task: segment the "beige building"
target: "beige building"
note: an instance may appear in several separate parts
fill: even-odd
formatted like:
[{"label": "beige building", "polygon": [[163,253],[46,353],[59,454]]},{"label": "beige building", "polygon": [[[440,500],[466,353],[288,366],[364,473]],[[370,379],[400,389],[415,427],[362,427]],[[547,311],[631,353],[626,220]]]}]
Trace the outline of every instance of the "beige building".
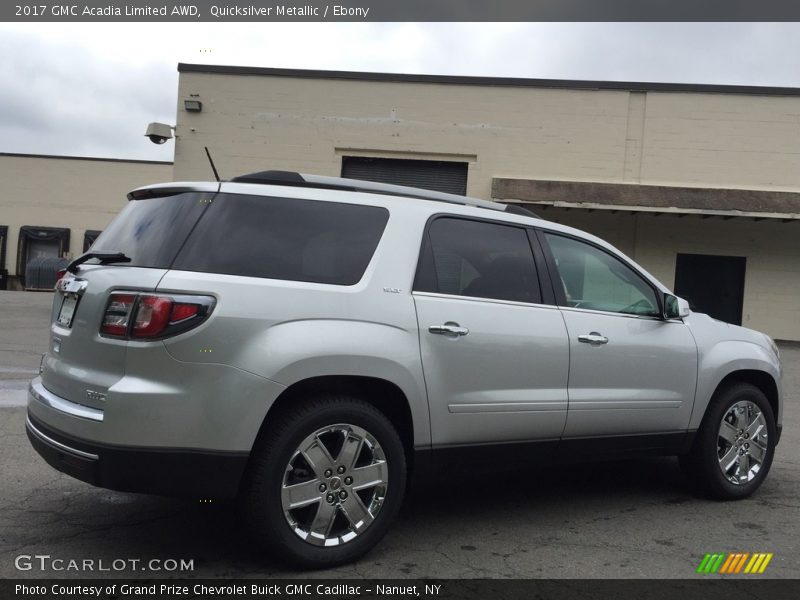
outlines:
[{"label": "beige building", "polygon": [[26,266],[32,259],[59,256],[71,257],[80,255],[108,223],[125,205],[127,192],[136,187],[157,181],[169,181],[172,177],[172,163],[0,153],[0,264],[1,288],[3,283],[12,290],[24,287]]},{"label": "beige building", "polygon": [[77,257],[125,204],[125,193],[138,185],[167,180],[209,180],[213,175],[203,148],[209,147],[222,179],[257,170],[276,169],[404,183],[526,205],[544,218],[572,225],[606,238],[699,308],[722,319],[763,330],[779,340],[800,340],[800,168],[800,89],[452,77],[284,70],[181,64],[174,167],[169,163],[0,154],[0,274],[7,270],[11,287],[23,284],[25,265],[33,257],[57,254]]},{"label": "beige building", "polygon": [[[724,320],[763,330],[778,339],[800,341],[800,89],[536,80],[286,70],[181,64],[174,169],[175,180],[209,179],[212,175],[203,147],[209,147],[222,179],[258,170],[286,170],[412,184],[524,204],[547,219],[572,225],[605,237],[702,310]],[[186,111],[184,101],[195,101],[194,111]]]}]

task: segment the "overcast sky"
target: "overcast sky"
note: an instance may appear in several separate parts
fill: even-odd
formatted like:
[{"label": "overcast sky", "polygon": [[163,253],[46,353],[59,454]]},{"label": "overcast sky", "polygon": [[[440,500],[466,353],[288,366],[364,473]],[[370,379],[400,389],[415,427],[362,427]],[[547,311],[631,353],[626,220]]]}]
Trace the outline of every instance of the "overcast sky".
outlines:
[{"label": "overcast sky", "polygon": [[800,24],[524,24],[369,24],[312,23],[308,24],[116,24],[0,24],[0,152],[11,152],[156,160],[172,160],[173,142],[157,147],[142,135],[150,121],[175,122],[179,62],[271,67],[489,76],[756,85],[800,87]]}]

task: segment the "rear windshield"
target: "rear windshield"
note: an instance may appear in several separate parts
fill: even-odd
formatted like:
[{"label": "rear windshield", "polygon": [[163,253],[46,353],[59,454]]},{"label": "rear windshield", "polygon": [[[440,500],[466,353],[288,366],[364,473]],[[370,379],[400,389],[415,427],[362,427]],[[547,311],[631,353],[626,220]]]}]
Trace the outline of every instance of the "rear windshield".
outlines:
[{"label": "rear windshield", "polygon": [[91,252],[122,252],[132,260],[128,263],[117,263],[132,266],[156,268],[169,268],[176,256],[178,251],[194,225],[208,206],[213,195],[193,192],[163,197],[130,201],[121,212],[103,232],[91,247]]},{"label": "rear windshield", "polygon": [[353,285],[360,280],[377,246],[389,217],[388,211],[381,207],[296,199],[226,194],[219,194],[208,208],[173,264],[174,269],[343,285]]},{"label": "rear windshield", "polygon": [[352,286],[360,280],[380,240],[389,216],[386,208],[342,203],[233,194],[186,193],[172,196],[131,201],[91,247],[92,252],[122,252],[132,259],[123,265],[183,270]]}]

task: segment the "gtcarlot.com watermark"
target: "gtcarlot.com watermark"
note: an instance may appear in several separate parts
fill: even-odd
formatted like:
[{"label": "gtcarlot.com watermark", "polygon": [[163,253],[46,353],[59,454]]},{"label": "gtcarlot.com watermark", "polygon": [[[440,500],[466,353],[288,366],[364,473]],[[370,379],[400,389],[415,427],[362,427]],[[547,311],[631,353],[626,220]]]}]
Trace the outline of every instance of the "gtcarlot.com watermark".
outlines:
[{"label": "gtcarlot.com watermark", "polygon": [[110,572],[133,571],[158,572],[189,572],[194,570],[194,559],[184,559],[160,558],[146,559],[132,558],[98,559],[89,558],[77,559],[65,559],[42,554],[32,555],[23,554],[16,556],[14,563],[16,569],[20,571],[65,572]]}]

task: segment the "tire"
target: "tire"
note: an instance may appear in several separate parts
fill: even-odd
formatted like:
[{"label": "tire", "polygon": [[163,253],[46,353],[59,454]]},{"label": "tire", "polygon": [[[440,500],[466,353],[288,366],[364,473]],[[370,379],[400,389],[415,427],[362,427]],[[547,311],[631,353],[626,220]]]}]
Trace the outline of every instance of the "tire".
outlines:
[{"label": "tire", "polygon": [[307,399],[281,415],[264,430],[252,454],[242,499],[246,522],[258,542],[277,559],[304,568],[326,568],[353,561],[366,553],[382,539],[399,511],[406,487],[406,464],[404,448],[397,432],[385,415],[369,403],[351,396],[327,394]]},{"label": "tire", "polygon": [[772,463],[776,440],[776,427],[772,408],[763,392],[751,384],[735,383],[716,392],[710,403],[689,453],[680,457],[681,467],[690,480],[701,493],[720,500],[734,500],[746,498],[756,491],[767,475]]}]

